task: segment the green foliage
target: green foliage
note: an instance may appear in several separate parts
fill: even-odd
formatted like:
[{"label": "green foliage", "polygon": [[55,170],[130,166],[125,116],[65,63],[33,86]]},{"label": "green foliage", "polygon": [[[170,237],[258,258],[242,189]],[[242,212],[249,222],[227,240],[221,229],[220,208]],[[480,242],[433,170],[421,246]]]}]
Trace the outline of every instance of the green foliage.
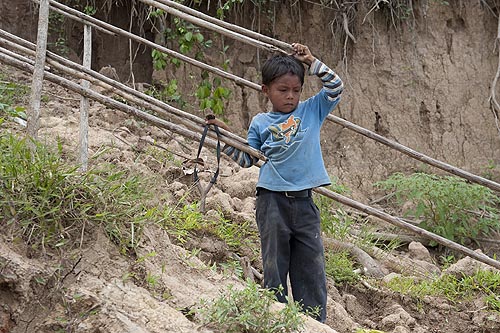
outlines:
[{"label": "green foliage", "polygon": [[166,40],[177,44],[180,53],[187,55],[194,52],[195,59],[199,60],[203,59],[203,49],[211,47],[213,42],[210,40],[206,40],[203,34],[201,34],[200,29],[194,25],[182,19],[175,17],[173,20],[173,28],[165,28],[164,35]]},{"label": "green foliage", "polygon": [[213,326],[220,332],[235,333],[274,333],[297,332],[304,328],[304,319],[300,316],[301,306],[299,303],[290,301],[284,308],[278,311],[271,310],[271,306],[276,300],[273,290],[261,289],[259,285],[253,282],[249,281],[244,289],[240,290],[236,290],[233,286],[230,286],[228,292],[211,302],[202,301],[199,313],[204,323]]},{"label": "green foliage", "polygon": [[220,6],[218,6],[217,11],[217,16],[220,20],[224,20],[226,13],[232,9],[235,5],[244,3],[243,2],[243,0],[227,0]]},{"label": "green foliage", "polygon": [[0,118],[4,116],[18,117],[24,119],[26,119],[25,107],[21,106],[15,106],[16,104],[21,102],[29,92],[29,87],[21,84],[5,81],[0,76]]},{"label": "green foliage", "polygon": [[69,50],[64,29],[65,23],[65,15],[51,11],[49,14],[49,24],[48,28],[49,40],[47,44],[48,48],[52,51],[60,54],[64,56],[68,54]]},{"label": "green foliage", "polygon": [[242,247],[253,248],[258,242],[258,234],[248,221],[241,223],[237,223],[223,218],[221,213],[219,219],[206,219],[199,210],[196,203],[190,203],[182,206],[172,207],[167,207],[163,212],[163,216],[160,223],[167,231],[171,235],[180,243],[184,244],[187,240],[189,236],[193,236],[199,233],[209,233],[222,240],[232,249],[237,250]]},{"label": "green foliage", "polygon": [[471,184],[457,177],[450,176],[440,177],[423,173],[416,173],[407,177],[400,173],[396,173],[384,181],[379,182],[374,185],[386,190],[394,191],[397,205],[409,201],[415,206],[404,215],[412,215],[416,218],[424,220],[420,225],[430,231],[438,234],[451,240],[463,243],[469,239],[473,240],[480,236],[500,229],[500,214],[498,207],[500,200],[490,189],[476,184]]},{"label": "green foliage", "polygon": [[325,252],[325,266],[326,274],[334,279],[336,285],[351,284],[356,284],[360,279],[360,275],[354,272],[354,265],[347,251],[336,252],[338,253]]},{"label": "green foliage", "polygon": [[0,200],[0,222],[3,228],[9,227],[12,233],[21,237],[34,248],[59,248],[66,245],[76,245],[83,236],[81,233],[93,226],[100,225],[105,229],[109,237],[125,251],[136,246],[146,219],[151,213],[141,203],[144,198],[143,186],[137,177],[128,176],[125,172],[115,170],[113,166],[107,166],[103,169],[90,171],[84,174],[78,172],[76,167],[65,164],[61,157],[61,146],[56,153],[35,142],[36,152],[32,154],[25,140],[20,140],[11,135],[2,134],[0,138]]},{"label": "green foliage", "polygon": [[[321,226],[323,231],[328,235],[340,240],[345,240],[349,233],[350,228],[354,224],[354,220],[341,207],[336,201],[325,196],[314,194],[314,201],[321,213]],[[331,179],[331,185],[327,188],[330,190],[341,195],[349,193],[350,191],[347,187],[339,183],[337,179]]]},{"label": "green foliage", "polygon": [[[204,53],[206,49],[211,47],[213,43],[211,39],[206,39],[198,27],[179,18],[173,18],[171,27],[164,28],[164,36],[167,43],[174,44],[178,48],[180,53],[187,55],[194,55],[195,60],[204,60]],[[207,71],[203,71],[201,75],[201,81],[196,88],[195,97],[198,99],[199,107],[202,111],[209,110],[213,113],[219,116],[223,115],[225,101],[230,98],[231,90],[222,86],[221,79],[217,77],[212,79]],[[163,70],[167,67],[169,60],[174,66],[179,67],[181,63],[178,59],[169,57],[169,56],[157,50],[152,50],[153,65],[156,70]],[[150,16],[154,18],[162,16],[166,14],[160,10],[154,10]],[[178,102],[181,98],[176,89],[175,92],[166,92]],[[225,59],[222,66],[226,71],[228,67],[229,60]],[[231,3],[239,0],[228,1],[227,8],[232,7]],[[222,52],[224,55],[228,47],[224,47]],[[168,87],[160,91],[172,88]]]},{"label": "green foliage", "polygon": [[147,94],[161,101],[168,103],[173,103],[182,108],[186,105],[186,102],[183,100],[181,95],[178,90],[178,84],[177,86],[178,81],[176,79],[172,79],[167,83],[163,83],[158,85],[154,85],[146,91],[146,95]]},{"label": "green foliage", "polygon": [[208,221],[206,228],[213,231],[215,235],[226,243],[231,249],[238,249],[242,247],[251,248],[258,244],[258,232],[252,227],[250,222],[246,221],[239,223],[223,218],[221,213],[221,216],[219,220],[212,221]]},{"label": "green foliage", "polygon": [[196,203],[191,203],[183,206],[171,207],[167,207],[163,212],[163,217],[159,223],[167,230],[170,235],[174,236],[179,243],[184,244],[191,232],[203,229],[202,228],[203,222],[203,215],[198,209]]},{"label": "green foliage", "polygon": [[220,116],[224,115],[224,101],[229,99],[231,92],[232,91],[222,86],[220,78],[214,78],[210,83],[208,73],[204,72],[202,75],[203,80],[198,87],[195,94],[199,101],[199,108],[202,110],[210,109],[215,115]]},{"label": "green foliage", "polygon": [[152,52],[153,66],[155,70],[163,70],[165,69],[167,65],[168,55],[159,51],[155,49],[154,48]]},{"label": "green foliage", "polygon": [[88,15],[90,16],[94,16],[96,14],[97,10],[97,8],[91,5],[87,5],[86,7],[85,5],[83,12]]},{"label": "green foliage", "polygon": [[395,291],[415,298],[421,301],[427,296],[442,296],[453,302],[468,301],[475,297],[484,297],[486,304],[490,310],[500,311],[500,299],[498,296],[500,293],[500,273],[492,270],[477,270],[474,275],[458,277],[451,275],[444,275],[440,277],[418,281],[413,277],[397,277],[391,280],[386,286]]}]

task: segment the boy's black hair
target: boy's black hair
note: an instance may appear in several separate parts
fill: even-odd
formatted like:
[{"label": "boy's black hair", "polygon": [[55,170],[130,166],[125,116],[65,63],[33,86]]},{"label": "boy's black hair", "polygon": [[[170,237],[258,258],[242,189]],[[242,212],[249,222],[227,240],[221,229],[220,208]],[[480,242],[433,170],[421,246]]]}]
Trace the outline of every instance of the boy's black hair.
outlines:
[{"label": "boy's black hair", "polygon": [[293,75],[297,75],[300,80],[302,86],[304,82],[305,70],[303,64],[299,60],[292,56],[288,55],[278,54],[268,59],[264,64],[261,71],[262,73],[262,84],[268,85],[275,79],[289,73]]}]

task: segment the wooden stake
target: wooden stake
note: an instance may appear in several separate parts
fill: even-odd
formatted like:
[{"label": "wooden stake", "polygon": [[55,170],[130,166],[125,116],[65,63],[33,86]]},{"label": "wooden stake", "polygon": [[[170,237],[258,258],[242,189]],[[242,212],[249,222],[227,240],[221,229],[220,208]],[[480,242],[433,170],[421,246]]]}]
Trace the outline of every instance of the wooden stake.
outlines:
[{"label": "wooden stake", "polygon": [[[205,126],[205,121],[194,115],[173,107],[148,95],[135,90],[128,86],[107,77],[99,73],[86,68],[57,55],[49,51],[47,54],[47,63],[58,70],[68,72],[68,70],[73,69],[69,74],[81,79],[85,78],[95,84],[107,89],[112,89],[121,96],[124,92],[157,106],[158,111],[160,115],[167,118],[173,115],[180,117],[180,122],[189,120],[202,126]],[[0,29],[0,41],[0,45],[5,45],[22,53],[30,55],[34,55],[34,51],[35,45]],[[242,144],[246,144],[246,140],[230,132],[220,129],[221,133],[228,137],[241,142]],[[1,37],[5,37],[15,42],[9,42]],[[171,114],[166,113],[171,112]]]},{"label": "wooden stake", "polygon": [[40,115],[40,103],[43,85],[43,79],[46,55],[49,14],[49,0],[41,0],[39,7],[39,15],[38,26],[36,55],[31,88],[30,107],[28,108],[27,121],[27,135],[36,140],[38,136],[39,121]]},{"label": "wooden stake", "polygon": [[[86,172],[88,165],[88,122],[89,100],[88,98],[82,95],[80,103],[80,138],[79,142],[80,152],[80,161],[81,165],[80,167],[81,171]],[[92,46],[92,28],[88,25],[84,25],[84,43],[83,66],[84,68],[89,69],[91,68]],[[82,79],[81,84],[83,89],[90,89],[90,83],[88,80]]]}]

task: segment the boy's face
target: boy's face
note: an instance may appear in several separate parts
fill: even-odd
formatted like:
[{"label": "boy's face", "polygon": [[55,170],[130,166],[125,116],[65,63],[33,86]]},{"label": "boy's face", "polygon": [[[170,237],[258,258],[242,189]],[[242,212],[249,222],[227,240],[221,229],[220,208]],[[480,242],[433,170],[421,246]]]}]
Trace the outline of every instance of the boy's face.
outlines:
[{"label": "boy's face", "polygon": [[302,87],[299,76],[288,73],[275,79],[268,85],[263,85],[262,88],[263,93],[269,98],[273,106],[273,112],[291,113],[298,105]]}]

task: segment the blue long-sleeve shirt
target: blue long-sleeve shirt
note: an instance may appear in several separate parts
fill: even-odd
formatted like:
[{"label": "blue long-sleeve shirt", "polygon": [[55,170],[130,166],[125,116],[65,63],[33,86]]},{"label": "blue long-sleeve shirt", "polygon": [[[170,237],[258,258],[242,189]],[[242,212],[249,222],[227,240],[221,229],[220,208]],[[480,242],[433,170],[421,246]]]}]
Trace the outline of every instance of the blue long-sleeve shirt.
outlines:
[{"label": "blue long-sleeve shirt", "polygon": [[[330,180],[324,165],[320,144],[320,129],[327,116],[338,104],[343,87],[342,81],[335,72],[320,61],[316,59],[309,68],[309,75],[317,75],[323,81],[323,87],[318,94],[304,101],[300,102],[295,110],[290,113],[272,112],[258,114],[253,118],[248,131],[247,141],[250,146],[261,151],[266,156],[267,160],[261,167],[257,187],[261,187],[275,191],[292,191],[306,189],[330,184]],[[224,147],[224,152],[230,156],[239,164],[244,167],[248,167],[256,163],[257,159],[232,147]]]}]

